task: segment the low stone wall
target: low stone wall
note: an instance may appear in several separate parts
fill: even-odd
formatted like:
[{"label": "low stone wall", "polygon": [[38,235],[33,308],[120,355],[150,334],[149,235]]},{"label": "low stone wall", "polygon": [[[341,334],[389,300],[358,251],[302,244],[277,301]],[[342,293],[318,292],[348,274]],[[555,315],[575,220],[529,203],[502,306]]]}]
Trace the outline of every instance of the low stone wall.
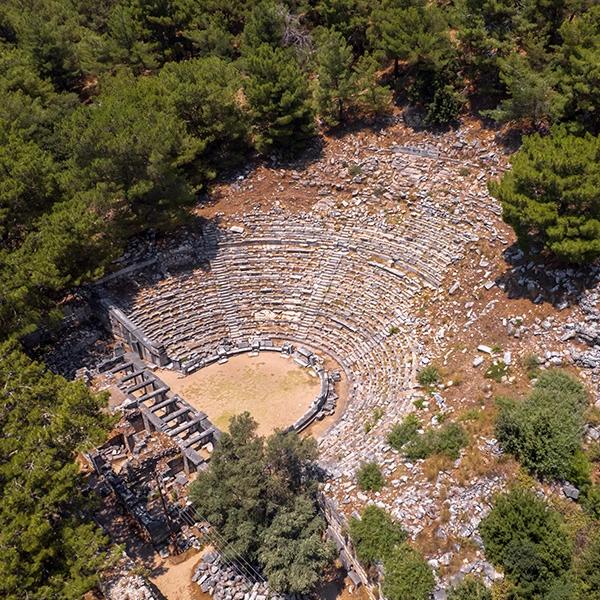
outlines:
[{"label": "low stone wall", "polygon": [[378,584],[371,581],[367,573],[356,556],[354,548],[348,534],[348,522],[342,513],[338,509],[335,501],[321,493],[318,498],[321,509],[328,525],[327,533],[330,538],[335,544],[344,567],[347,571],[350,578],[355,584],[361,583],[369,596],[372,600],[378,600],[382,598],[381,592]]},{"label": "low stone wall", "polygon": [[210,365],[244,353],[261,352],[276,352],[291,356],[298,365],[304,368],[311,368],[320,379],[320,390],[308,409],[296,422],[287,429],[300,432],[310,425],[320,414],[332,414],[335,408],[335,401],[337,397],[333,389],[333,383],[330,379],[329,374],[321,365],[318,357],[313,352],[302,347],[295,349],[288,341],[277,345],[270,339],[255,338],[247,343],[237,344],[223,344],[217,347],[215,354],[199,360],[181,364],[174,360],[174,368],[188,374]]}]

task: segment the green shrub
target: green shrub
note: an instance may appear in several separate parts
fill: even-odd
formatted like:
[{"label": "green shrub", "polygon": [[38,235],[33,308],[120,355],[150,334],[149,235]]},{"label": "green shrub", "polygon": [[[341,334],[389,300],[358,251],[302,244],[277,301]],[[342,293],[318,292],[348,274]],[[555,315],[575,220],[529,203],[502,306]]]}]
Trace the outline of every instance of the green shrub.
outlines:
[{"label": "green shrub", "polygon": [[496,424],[496,435],[504,451],[511,453],[520,461],[527,470],[541,478],[554,479],[568,479],[573,473],[575,456],[581,445],[584,421],[583,414],[587,399],[585,391],[581,384],[565,373],[553,370],[542,373],[529,397],[522,401],[498,399],[500,409]]},{"label": "green shrub", "polygon": [[356,163],[354,163],[348,166],[348,168],[349,176],[354,177],[362,175],[363,171],[362,166]]},{"label": "green shrub", "polygon": [[465,422],[474,421],[478,421],[482,419],[484,414],[482,410],[476,408],[472,408],[465,411],[459,418],[460,421]]},{"label": "green shrub", "polygon": [[537,378],[540,372],[538,358],[535,354],[529,354],[524,357],[523,361],[523,365],[526,371],[528,378],[531,379]]},{"label": "green shrub", "polygon": [[365,422],[364,427],[365,433],[369,433],[375,425],[382,417],[384,414],[384,410],[380,407],[376,407],[373,411],[370,419]]},{"label": "green shrub", "polygon": [[468,436],[462,426],[456,423],[448,423],[436,432],[434,447],[434,453],[439,454],[444,454],[455,461],[460,455],[460,450],[468,444]]},{"label": "green shrub", "polygon": [[400,524],[393,520],[391,516],[383,509],[371,505],[366,507],[361,514],[361,519],[351,518],[349,526],[349,531],[357,556],[362,563],[369,566],[384,559],[398,545],[402,544],[407,538],[407,533]]},{"label": "green shrub", "polygon": [[424,459],[433,454],[433,447],[431,442],[432,438],[431,431],[417,436],[404,446],[404,456],[410,460],[415,460]]},{"label": "green shrub", "polygon": [[579,590],[579,594],[576,600],[598,600],[600,597],[600,533],[596,530],[587,546],[578,558],[574,569],[577,579]]},{"label": "green shrub", "polygon": [[586,422],[590,425],[594,427],[600,427],[600,408],[596,406],[589,406],[586,411],[585,415],[586,419]]},{"label": "green shrub", "polygon": [[587,513],[595,519],[600,519],[600,485],[591,485],[585,492],[582,498],[581,502],[583,506]]},{"label": "green shrub", "polygon": [[420,422],[417,416],[413,412],[405,417],[401,423],[394,425],[388,435],[387,440],[392,447],[397,450],[401,450],[404,445],[417,437],[420,426]]},{"label": "green shrub", "polygon": [[570,470],[567,479],[583,493],[590,487],[592,482],[591,479],[593,466],[585,452],[579,447],[574,454],[571,461]]},{"label": "green shrub", "polygon": [[416,436],[404,446],[404,452],[406,457],[410,460],[424,459],[434,454],[442,454],[449,457],[450,459],[455,460],[460,456],[460,450],[468,444],[468,436],[462,426],[457,423],[449,423],[437,430],[429,429],[424,434]]},{"label": "green shrub", "polygon": [[418,410],[422,410],[425,406],[425,400],[422,398],[417,398],[417,399],[413,401],[413,404]]},{"label": "green shrub", "polygon": [[559,397],[563,403],[569,403],[575,410],[585,410],[588,404],[588,396],[585,388],[580,381],[565,371],[558,369],[552,369],[542,372],[539,376],[535,385],[535,390],[545,390]]},{"label": "green shrub", "polygon": [[448,416],[448,414],[447,413],[439,412],[434,415],[434,416],[437,421],[438,424],[442,424],[443,423],[447,420]]},{"label": "green shrub", "polygon": [[407,544],[404,544],[395,548],[384,560],[383,594],[387,600],[428,600],[435,586],[435,579],[430,567],[421,555]]},{"label": "green shrub", "polygon": [[385,411],[384,410],[384,409],[380,407],[377,407],[373,409],[372,415],[372,419],[374,423],[378,422],[383,416]]},{"label": "green shrub", "polygon": [[567,572],[571,564],[572,546],[561,516],[533,493],[521,488],[513,488],[508,493],[498,496],[490,513],[481,523],[479,530],[484,543],[486,556],[495,565],[501,567],[515,588],[515,597],[520,599],[541,598],[549,591],[559,578]]},{"label": "green shrub", "polygon": [[471,576],[467,576],[459,583],[450,589],[448,596],[448,600],[492,600],[492,593],[484,584],[480,579]]},{"label": "green shrub", "polygon": [[438,369],[431,364],[420,371],[417,376],[417,379],[420,385],[427,386],[432,386],[439,382],[441,378]]},{"label": "green shrub", "polygon": [[600,462],[600,443],[596,441],[587,445],[586,452],[587,456],[592,463]]},{"label": "green shrub", "polygon": [[385,482],[383,475],[379,466],[375,462],[363,463],[359,469],[357,475],[357,481],[360,488],[365,491],[380,491]]},{"label": "green shrub", "polygon": [[489,366],[484,375],[486,378],[491,379],[498,383],[500,383],[502,379],[508,372],[508,367],[503,360],[498,360],[500,361],[495,361]]}]

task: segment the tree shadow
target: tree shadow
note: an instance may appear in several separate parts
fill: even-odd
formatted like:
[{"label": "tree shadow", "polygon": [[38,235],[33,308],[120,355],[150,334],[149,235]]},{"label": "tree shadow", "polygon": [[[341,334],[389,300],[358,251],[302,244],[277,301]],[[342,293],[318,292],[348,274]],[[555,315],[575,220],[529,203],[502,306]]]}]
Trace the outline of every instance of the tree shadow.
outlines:
[{"label": "tree shadow", "polygon": [[324,129],[324,133],[330,138],[340,140],[348,136],[363,132],[363,131],[375,134],[392,127],[402,120],[398,117],[391,114],[386,114],[368,118],[354,119],[343,123],[335,127]]},{"label": "tree shadow", "polygon": [[578,304],[582,296],[586,291],[595,287],[600,283],[600,269],[598,265],[583,265],[579,266],[567,265],[549,257],[535,249],[527,254],[514,243],[502,253],[507,266],[506,271],[496,279],[496,283],[506,294],[509,299],[526,299],[535,304],[548,303],[560,310]]},{"label": "tree shadow", "polygon": [[275,149],[272,153],[263,155],[256,153],[247,155],[244,161],[222,169],[218,176],[213,179],[199,196],[198,200],[201,205],[208,206],[216,204],[220,198],[211,194],[211,189],[217,185],[230,185],[235,186],[237,182],[247,178],[261,167],[303,171],[323,158],[324,141],[321,135],[316,134],[307,140],[305,146],[295,152],[282,152]]},{"label": "tree shadow", "polygon": [[486,96],[482,94],[475,93],[470,96],[468,100],[468,106],[469,114],[475,118],[483,129],[495,132],[494,142],[507,153],[511,154],[515,152],[521,147],[524,137],[536,133],[545,134],[549,132],[548,127],[541,124],[537,126],[525,122],[519,123],[514,122],[504,123],[498,123],[485,112],[495,109],[503,99],[503,95],[497,93]]},{"label": "tree shadow", "polygon": [[40,340],[38,344],[26,348],[34,359],[44,362],[53,373],[61,375],[67,379],[74,379],[78,370],[84,367],[92,369],[102,360],[112,354],[112,337],[105,329],[97,317],[93,315],[83,321],[66,324],[56,330],[48,331]]},{"label": "tree shadow", "polygon": [[454,119],[444,124],[429,124],[425,123],[425,113],[424,108],[409,104],[402,106],[402,114],[404,123],[414,132],[425,132],[435,136],[442,135],[460,128],[461,122],[460,118]]},{"label": "tree shadow", "polygon": [[323,137],[317,134],[309,139],[305,147],[300,151],[294,154],[280,153],[274,153],[263,158],[263,165],[269,168],[274,168],[287,170],[302,171],[307,169],[313,164],[323,159],[325,143]]}]

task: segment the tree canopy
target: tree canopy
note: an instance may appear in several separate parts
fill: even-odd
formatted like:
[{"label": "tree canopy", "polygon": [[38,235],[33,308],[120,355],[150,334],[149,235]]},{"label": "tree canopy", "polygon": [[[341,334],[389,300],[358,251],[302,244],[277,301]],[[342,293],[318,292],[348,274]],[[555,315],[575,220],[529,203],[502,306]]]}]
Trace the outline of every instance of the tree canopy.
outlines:
[{"label": "tree canopy", "polygon": [[314,132],[314,115],[310,100],[308,80],[302,71],[293,53],[286,48],[275,48],[263,42],[252,54],[245,58],[245,69],[247,76],[244,82],[244,90],[249,108],[249,116],[252,126],[256,148],[262,152],[267,152],[275,148],[293,150],[304,145]]},{"label": "tree canopy", "polygon": [[[490,187],[523,246],[538,246],[562,260],[583,265],[600,257],[600,6],[591,0],[462,0],[454,2],[415,0],[346,0],[222,2],[218,0],[3,0],[0,9],[0,341],[14,339],[61,320],[61,303],[74,289],[107,273],[132,239],[150,232],[160,233],[186,223],[206,186],[254,153],[257,159],[300,155],[322,131],[390,112],[393,104],[419,112],[424,127],[451,126],[469,109],[504,126],[531,133],[513,158],[512,170]],[[30,363],[10,341],[0,365],[6,379],[0,481],[3,489],[0,591],[15,599],[17,580],[30,598],[75,598],[93,584],[104,541],[85,521],[72,454],[81,446],[100,438],[106,424],[99,411],[102,400]],[[259,565],[277,588],[301,593],[312,589],[329,560],[314,499],[311,444],[283,434],[261,441],[248,418],[238,418],[215,454],[214,466],[200,478],[213,492],[198,494],[198,505],[228,542],[228,550]],[[528,400],[502,408],[499,439],[533,472],[544,477],[583,477],[586,467],[577,451],[581,425],[579,407],[554,400],[574,396],[568,390],[545,387],[541,380]],[[457,424],[419,434],[413,420],[392,430],[393,445],[418,458],[441,452],[455,459],[468,439]],[[401,543],[384,555],[388,595],[429,593],[430,575],[418,556]],[[528,545],[521,545],[520,566],[539,560]],[[596,506],[597,489],[587,499]],[[595,565],[593,555],[580,564]]]},{"label": "tree canopy", "polygon": [[496,565],[502,567],[514,588],[514,597],[525,599],[545,598],[554,586],[560,585],[571,566],[572,556],[572,544],[560,515],[532,492],[521,488],[513,488],[508,493],[498,496],[489,515],[482,522],[479,529],[485,545],[486,556]]},{"label": "tree canopy", "polygon": [[550,135],[544,136],[537,134],[527,137],[519,151],[511,159],[512,169],[503,176],[500,181],[490,183],[490,190],[502,203],[504,220],[514,228],[520,243],[526,247],[532,243],[538,243],[558,257],[568,262],[579,263],[589,262],[600,256],[600,138],[590,134],[576,135],[569,133],[565,126],[554,128]]},{"label": "tree canopy", "polygon": [[2,553],[0,564],[0,594],[8,600],[60,598],[76,600],[97,583],[99,570],[106,561],[106,539],[94,524],[83,517],[88,502],[81,492],[81,476],[75,460],[75,453],[103,440],[110,423],[109,419],[101,410],[106,401],[105,397],[92,394],[82,382],[68,382],[26,357],[14,341],[0,345],[0,498],[0,546]]},{"label": "tree canopy", "polygon": [[259,567],[267,577],[272,589],[283,592],[308,593],[321,581],[324,571],[332,559],[332,550],[323,538],[325,523],[316,506],[316,483],[313,462],[316,458],[316,446],[312,438],[301,438],[295,433],[276,432],[266,440],[256,435],[257,424],[247,412],[231,418],[229,431],[224,433],[216,446],[207,471],[201,474],[190,486],[190,497],[198,512],[198,517],[209,521],[223,540],[220,551],[231,560],[244,560]]},{"label": "tree canopy", "polygon": [[431,569],[423,557],[414,549],[408,545],[404,544],[396,547],[384,559],[384,577],[382,589],[385,597],[391,600],[427,600],[431,597],[435,584],[435,579]]},{"label": "tree canopy", "polygon": [[360,519],[354,518],[350,519],[350,535],[356,550],[357,555],[360,561],[369,566],[382,561],[384,557],[391,553],[394,547],[404,542],[407,538],[407,534],[400,524],[394,521],[386,511],[371,504],[363,510]]},{"label": "tree canopy", "polygon": [[448,597],[449,600],[492,600],[492,593],[484,584],[481,580],[474,577],[467,576],[459,583],[451,588]]},{"label": "tree canopy", "polygon": [[358,558],[367,568],[379,564],[383,566],[383,583],[382,587],[385,597],[391,600],[427,600],[436,584],[431,568],[421,555],[406,541],[408,534],[386,511],[372,505],[366,507],[362,512],[360,518],[351,518],[349,532]]},{"label": "tree canopy", "polygon": [[504,400],[500,402],[500,411],[496,426],[496,434],[504,450],[514,454],[528,470],[542,478],[559,479],[569,479],[573,473],[573,466],[583,437],[584,411],[587,402],[584,388],[567,374],[559,371],[548,371],[541,375],[532,392],[525,400],[519,401]]},{"label": "tree canopy", "polygon": [[[317,124],[330,128],[390,111],[393,101],[418,109],[423,125],[436,126],[454,122],[471,100],[495,119],[523,129],[565,123],[549,137],[532,137],[514,159],[514,168],[493,188],[505,206],[505,217],[523,240],[539,241],[561,258],[582,263],[597,257],[596,173],[597,135],[600,131],[597,63],[600,9],[588,0],[553,3],[461,0],[453,3],[395,0],[320,0],[316,2],[254,1],[227,5],[215,0],[198,3],[192,0],[73,2],[65,0],[6,0],[0,8],[0,126],[0,239],[1,335],[21,334],[52,322],[52,310],[73,285],[102,275],[131,238],[149,230],[160,231],[184,223],[199,194],[214,179],[255,151],[269,156],[302,152],[319,132]],[[77,226],[69,215],[82,215],[89,208],[83,223]],[[43,282],[31,272],[49,273]],[[74,251],[88,254],[87,259],[74,258]],[[60,252],[57,245],[66,244],[70,252]]]}]

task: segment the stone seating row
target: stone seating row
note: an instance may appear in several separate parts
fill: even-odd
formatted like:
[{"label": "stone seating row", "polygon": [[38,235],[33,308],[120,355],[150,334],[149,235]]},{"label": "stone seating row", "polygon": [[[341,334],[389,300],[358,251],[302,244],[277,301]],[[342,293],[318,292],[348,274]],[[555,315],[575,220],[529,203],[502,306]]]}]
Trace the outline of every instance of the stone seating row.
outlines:
[{"label": "stone seating row", "polygon": [[169,357],[178,364],[195,365],[210,358],[224,341],[241,344],[260,334],[280,340],[295,340],[323,350],[338,362],[349,376],[351,393],[346,416],[338,426],[340,434],[354,421],[364,422],[376,407],[384,407],[392,413],[400,409],[413,380],[415,368],[413,332],[417,320],[411,318],[424,287],[438,287],[448,266],[461,257],[468,234],[451,220],[447,208],[440,208],[424,196],[403,218],[392,224],[377,216],[362,214],[330,219],[312,214],[250,213],[240,218],[240,227],[234,231],[211,224],[189,243],[195,247],[203,267],[168,275],[158,282],[150,275],[131,288],[130,294],[114,298],[131,320],[152,339],[162,341]]}]

